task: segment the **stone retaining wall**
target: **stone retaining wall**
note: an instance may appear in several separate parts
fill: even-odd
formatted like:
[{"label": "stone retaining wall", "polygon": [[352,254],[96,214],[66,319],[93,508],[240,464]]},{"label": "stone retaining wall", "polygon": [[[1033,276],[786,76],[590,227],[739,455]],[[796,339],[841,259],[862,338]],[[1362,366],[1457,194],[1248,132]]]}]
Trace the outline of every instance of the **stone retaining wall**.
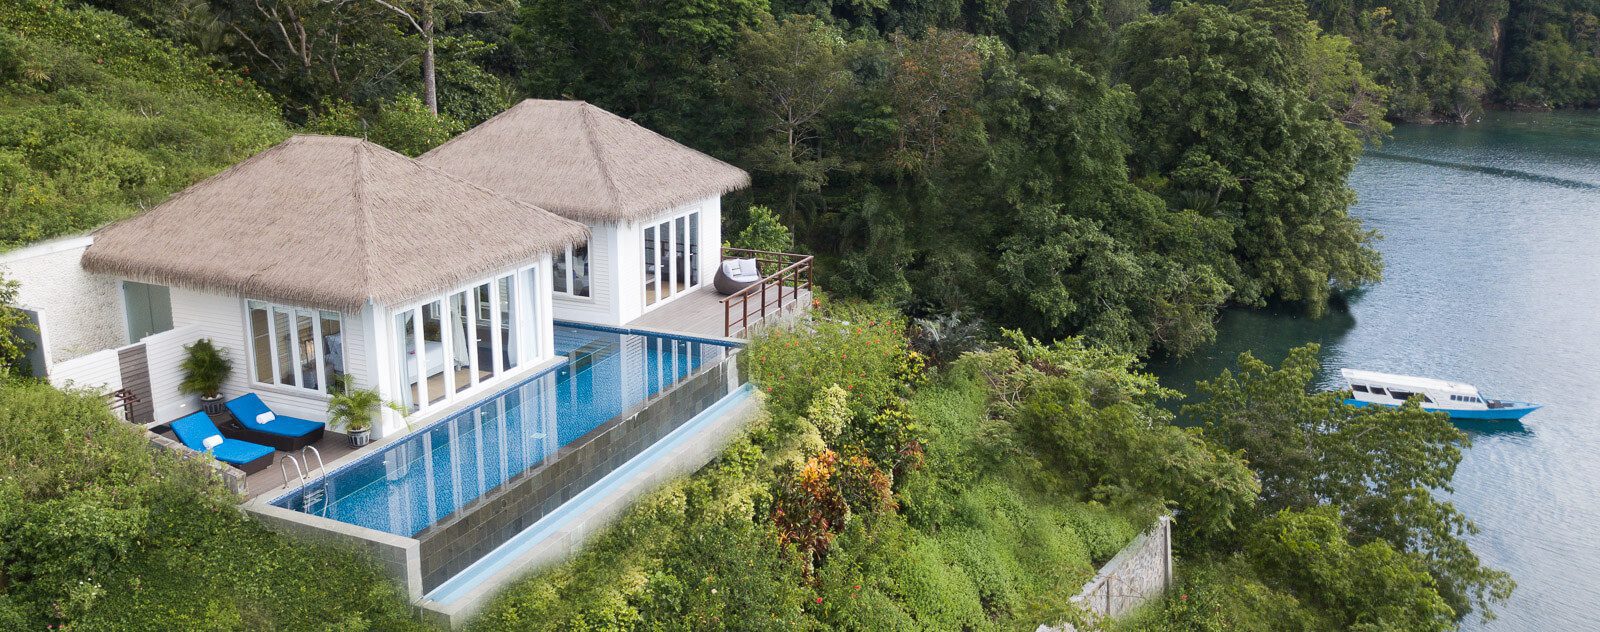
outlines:
[{"label": "stone retaining wall", "polygon": [[[1088,612],[1091,618],[1095,620],[1118,617],[1153,599],[1160,597],[1173,583],[1171,548],[1171,516],[1163,516],[1115,555],[1071,600],[1074,605]],[[1036,632],[1073,632],[1077,629],[1069,622],[1058,626],[1040,625]]]}]

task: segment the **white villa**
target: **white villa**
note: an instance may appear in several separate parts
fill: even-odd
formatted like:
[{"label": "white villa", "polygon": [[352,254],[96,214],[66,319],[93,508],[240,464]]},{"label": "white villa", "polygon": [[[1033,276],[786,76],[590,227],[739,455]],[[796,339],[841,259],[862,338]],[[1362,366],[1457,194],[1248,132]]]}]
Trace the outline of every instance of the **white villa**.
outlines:
[{"label": "white villa", "polygon": [[[51,241],[0,255],[0,270],[21,283],[20,302],[40,327],[33,369],[54,382],[133,394],[133,417],[153,427],[198,410],[198,398],[177,393],[183,346],[205,337],[226,351],[235,366],[223,396],[257,393],[275,412],[322,421],[332,381],[341,374],[414,412],[413,420],[477,398],[555,361],[551,324],[558,319],[610,326],[651,328],[650,314],[684,301],[675,322],[703,321],[707,326],[678,333],[725,338],[726,308],[709,286],[721,261],[721,194],[749,185],[749,174],[584,102],[528,100],[416,160],[359,139],[298,135],[189,188],[149,211],[83,236]],[[405,428],[401,416],[388,410],[378,436]]]},{"label": "white villa", "polygon": [[556,254],[553,263],[554,317],[621,327],[710,283],[721,260],[721,194],[749,186],[749,175],[742,170],[688,148],[631,121],[581,101],[526,100],[420,157],[419,162],[588,225],[590,238]]}]

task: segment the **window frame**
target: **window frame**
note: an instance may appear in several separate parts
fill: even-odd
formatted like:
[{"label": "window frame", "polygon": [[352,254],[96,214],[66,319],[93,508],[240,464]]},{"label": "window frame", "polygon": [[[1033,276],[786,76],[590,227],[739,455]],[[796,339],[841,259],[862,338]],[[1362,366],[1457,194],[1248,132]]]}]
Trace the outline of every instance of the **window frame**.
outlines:
[{"label": "window frame", "polygon": [[[575,251],[578,243],[567,244],[564,251],[551,254],[552,294],[559,297],[571,299],[593,301],[595,292],[592,273],[594,260],[594,251],[591,237],[586,239],[581,243],[587,255],[584,261],[586,269],[585,273],[588,279],[587,294],[577,294],[573,292],[578,275],[573,264]],[[564,270],[565,274],[564,284],[553,278],[557,268]]]},{"label": "window frame", "polygon": [[[644,311],[649,311],[683,295],[689,294],[710,282],[699,273],[701,252],[706,246],[699,233],[704,221],[704,209],[698,206],[678,213],[660,216],[640,223],[638,250],[641,258],[640,273],[641,301]],[[681,290],[675,286],[679,275],[677,256],[680,245],[682,247],[684,263],[689,269],[683,272],[684,286]],[[652,242],[645,234],[654,228],[656,261],[650,261],[643,255]],[[653,281],[648,271],[649,264],[656,264],[657,268]],[[666,257],[666,266],[661,265],[664,252]],[[662,237],[662,227],[666,227],[666,236]],[[679,244],[680,237],[685,241]]]},{"label": "window frame", "polygon": [[[263,299],[245,298],[242,301],[248,381],[252,387],[263,387],[301,395],[331,396],[332,390],[328,373],[328,352],[324,338],[322,324],[324,320],[337,320],[341,336],[347,331],[345,314],[340,311],[292,305]],[[298,342],[298,319],[303,316],[310,318],[317,389],[302,385],[304,374],[298,369],[293,370],[294,384],[285,384],[278,381],[284,374],[280,361],[279,336],[276,315],[280,309],[288,315],[289,356],[291,368],[303,365]],[[250,313],[259,307],[265,311],[266,338],[269,365],[274,382],[262,382],[258,372],[260,358],[256,348],[257,333]],[[338,375],[349,375],[345,354],[341,352],[338,359]]]},{"label": "window frame", "polygon": [[[544,352],[538,330],[543,308],[538,303],[541,266],[537,263],[502,270],[440,292],[389,307],[386,316],[391,326],[383,343],[398,350],[397,328],[393,326],[397,317],[408,312],[414,313],[408,335],[413,344],[424,343],[416,348],[418,373],[425,373],[427,364],[422,311],[424,306],[439,302],[441,308],[441,345],[446,367],[441,384],[443,396],[435,401],[428,401],[436,394],[426,385],[428,376],[420,375],[417,383],[421,386],[413,396],[407,415],[439,410],[503,382],[506,378],[527,367]],[[454,330],[449,305],[450,298],[462,292],[470,292],[483,285],[489,285],[491,348],[493,372],[488,378],[476,375],[479,369],[475,364],[468,372],[469,386],[458,390],[453,369]],[[507,364],[502,333],[503,324],[498,284],[505,278],[510,278],[511,318],[513,329],[510,340],[516,348],[514,362]],[[405,373],[406,359],[397,355],[383,371],[394,379],[396,388],[411,389]],[[469,357],[476,355],[469,344]],[[525,349],[527,358],[520,354]]]}]

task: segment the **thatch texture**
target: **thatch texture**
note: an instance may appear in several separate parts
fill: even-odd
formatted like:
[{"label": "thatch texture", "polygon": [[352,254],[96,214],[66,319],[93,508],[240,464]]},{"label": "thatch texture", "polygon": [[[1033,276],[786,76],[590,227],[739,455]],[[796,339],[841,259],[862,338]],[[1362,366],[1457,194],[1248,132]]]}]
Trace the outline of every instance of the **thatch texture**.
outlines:
[{"label": "thatch texture", "polygon": [[617,115],[581,101],[529,100],[522,102],[420,157],[421,162],[570,218],[591,222],[641,219],[689,202],[747,187],[751,181],[747,172],[687,147]]},{"label": "thatch texture", "polygon": [[448,289],[585,239],[588,227],[429,167],[372,143],[352,138],[298,135],[187,189],[145,213],[101,229],[81,260],[85,270],[156,283],[202,289],[349,312],[358,310],[368,299],[387,305]]}]

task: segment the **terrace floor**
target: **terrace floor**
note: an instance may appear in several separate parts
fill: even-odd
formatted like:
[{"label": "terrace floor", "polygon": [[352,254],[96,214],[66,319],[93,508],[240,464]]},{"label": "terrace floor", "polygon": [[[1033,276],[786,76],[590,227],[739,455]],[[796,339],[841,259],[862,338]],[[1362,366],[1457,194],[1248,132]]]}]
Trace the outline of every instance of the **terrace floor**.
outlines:
[{"label": "terrace floor", "polygon": [[[776,320],[779,316],[810,308],[813,293],[805,289],[769,287],[765,289],[765,310],[761,294],[751,294],[747,306],[735,301],[731,309],[724,306],[724,297],[712,286],[706,285],[648,312],[625,326],[629,328],[715,339],[732,338],[746,338],[747,328],[741,324],[741,310],[748,310],[749,329],[757,329],[762,323]],[[725,331],[726,319],[732,319],[732,331]]]},{"label": "terrace floor", "polygon": [[[300,481],[294,479],[295,473],[294,464],[285,462],[290,455],[301,462],[301,467],[310,469],[307,475],[313,478],[323,474],[318,468],[315,457],[310,455],[309,450],[304,454],[313,461],[307,465],[302,457],[302,452],[297,450],[292,452],[275,451],[273,464],[258,472],[247,475],[245,496],[248,500],[261,496],[275,496],[280,492],[286,492],[300,485]],[[323,464],[332,469],[334,462],[358,450],[349,446],[348,436],[331,431],[325,431],[322,439],[312,446],[321,454]],[[286,470],[290,479],[286,487],[284,478]]]}]

